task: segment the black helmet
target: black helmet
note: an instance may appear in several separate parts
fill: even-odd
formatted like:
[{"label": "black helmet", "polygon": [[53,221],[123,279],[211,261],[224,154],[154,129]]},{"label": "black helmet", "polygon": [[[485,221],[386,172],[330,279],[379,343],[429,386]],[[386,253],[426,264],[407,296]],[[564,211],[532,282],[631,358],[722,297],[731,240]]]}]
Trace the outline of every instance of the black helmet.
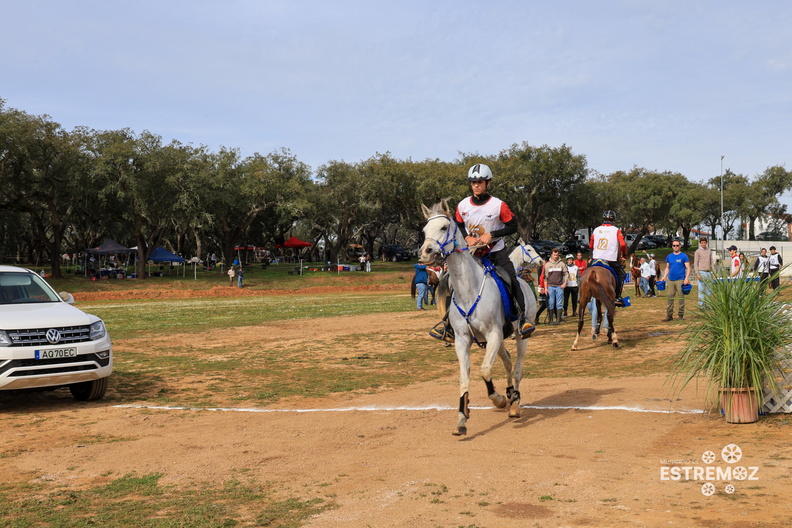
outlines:
[{"label": "black helmet", "polygon": [[612,210],[606,210],[603,214],[603,221],[614,222],[615,222],[616,218],[616,213]]}]

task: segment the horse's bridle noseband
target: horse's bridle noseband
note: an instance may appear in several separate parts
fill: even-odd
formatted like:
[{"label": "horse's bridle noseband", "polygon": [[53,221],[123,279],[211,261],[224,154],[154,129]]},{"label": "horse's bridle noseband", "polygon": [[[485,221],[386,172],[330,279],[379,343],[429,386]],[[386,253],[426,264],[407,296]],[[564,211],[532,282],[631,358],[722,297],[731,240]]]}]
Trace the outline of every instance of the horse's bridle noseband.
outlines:
[{"label": "horse's bridle noseband", "polygon": [[[453,231],[449,229],[443,242],[430,237],[426,237],[425,240],[431,240],[437,243],[440,248],[440,253],[444,259],[446,257],[455,251],[463,251],[468,249],[467,247],[463,248],[457,248],[456,239],[456,234],[458,233],[459,229],[456,223],[445,214],[437,214],[429,217],[427,220],[427,224],[431,221],[438,218],[443,218],[447,220],[451,226],[453,224]],[[446,247],[450,244],[454,244],[450,250],[446,250]]]}]

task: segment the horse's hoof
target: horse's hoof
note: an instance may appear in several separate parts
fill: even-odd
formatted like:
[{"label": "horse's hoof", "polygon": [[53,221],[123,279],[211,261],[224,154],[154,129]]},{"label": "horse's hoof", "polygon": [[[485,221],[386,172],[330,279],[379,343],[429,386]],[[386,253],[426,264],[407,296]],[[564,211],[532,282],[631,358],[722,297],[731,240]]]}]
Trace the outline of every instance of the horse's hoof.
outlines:
[{"label": "horse's hoof", "polygon": [[496,394],[490,397],[492,401],[494,406],[499,409],[505,408],[508,402],[507,398],[504,395]]},{"label": "horse's hoof", "polygon": [[452,435],[457,436],[463,436],[467,434],[467,428],[463,426],[464,427],[456,427],[452,433]]},{"label": "horse's hoof", "polygon": [[592,335],[592,341],[596,341],[597,339],[597,335]]},{"label": "horse's hoof", "polygon": [[521,415],[521,411],[520,407],[519,402],[515,402],[517,403],[513,403],[509,411],[509,417],[512,418],[519,418]]},{"label": "horse's hoof", "polygon": [[618,342],[614,342],[613,345],[614,348],[619,348],[619,344]]}]

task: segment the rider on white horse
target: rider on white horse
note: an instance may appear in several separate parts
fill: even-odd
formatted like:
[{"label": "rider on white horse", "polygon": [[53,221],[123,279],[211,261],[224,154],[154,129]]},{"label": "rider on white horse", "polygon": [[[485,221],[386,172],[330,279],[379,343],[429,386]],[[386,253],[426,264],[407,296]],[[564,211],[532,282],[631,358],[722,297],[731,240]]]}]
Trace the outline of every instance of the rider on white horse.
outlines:
[{"label": "rider on white horse", "polygon": [[590,245],[592,252],[592,260],[596,260],[600,259],[607,262],[610,267],[615,271],[617,277],[615,293],[616,295],[615,305],[619,307],[623,307],[622,291],[624,282],[626,275],[623,265],[621,261],[627,253],[626,242],[620,229],[613,225],[616,220],[616,213],[611,210],[606,210],[603,214],[603,224],[595,229],[592,233],[590,241]]},{"label": "rider on white horse", "polygon": [[[486,164],[476,164],[469,169],[467,178],[471,186],[472,196],[464,199],[457,205],[455,220],[469,247],[478,246],[476,256],[486,257],[492,265],[504,271],[511,279],[511,292],[519,308],[520,314],[519,335],[524,338],[529,336],[534,329],[534,325],[525,319],[525,300],[521,289],[518,285],[514,266],[509,257],[502,237],[517,233],[517,221],[507,204],[501,200],[487,193],[492,179],[492,170]],[[447,338],[451,326],[446,323],[445,335],[433,329],[429,334],[439,339]]]}]

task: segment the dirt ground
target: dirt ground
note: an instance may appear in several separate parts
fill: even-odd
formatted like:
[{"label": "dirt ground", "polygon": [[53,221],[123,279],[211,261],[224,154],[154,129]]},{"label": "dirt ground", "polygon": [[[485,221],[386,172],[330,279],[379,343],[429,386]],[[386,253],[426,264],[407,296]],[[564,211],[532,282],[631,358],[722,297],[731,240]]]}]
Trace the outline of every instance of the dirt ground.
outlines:
[{"label": "dirt ground", "polygon": [[[490,407],[483,382],[473,383],[468,436],[451,436],[456,417],[457,376],[366,394],[342,394],[319,399],[291,399],[270,407],[217,410],[158,409],[120,406],[115,402],[76,404],[66,396],[20,399],[0,394],[1,478],[4,482],[42,481],[80,487],[94,486],[128,473],[164,473],[162,483],[219,482],[242,475],[281,486],[285,495],[327,499],[336,505],[308,521],[310,527],[500,527],[659,526],[757,528],[792,526],[792,430],[788,416],[774,416],[749,425],[729,425],[717,414],[702,413],[702,395],[686,389],[677,400],[668,401],[664,375],[610,378],[576,377],[525,380],[522,387],[524,411],[518,420]],[[325,318],[312,324],[312,332],[341,337],[364,328],[376,328],[383,318],[396,318],[405,331],[424,332],[434,314],[415,312],[351,318]],[[278,333],[281,325],[234,329],[235,337]],[[571,365],[579,354],[631,354],[628,346],[615,351],[604,347],[568,353]],[[704,486],[714,486],[713,495],[703,493]],[[532,339],[540,340],[543,326]],[[503,379],[495,383],[503,391]]]}]

